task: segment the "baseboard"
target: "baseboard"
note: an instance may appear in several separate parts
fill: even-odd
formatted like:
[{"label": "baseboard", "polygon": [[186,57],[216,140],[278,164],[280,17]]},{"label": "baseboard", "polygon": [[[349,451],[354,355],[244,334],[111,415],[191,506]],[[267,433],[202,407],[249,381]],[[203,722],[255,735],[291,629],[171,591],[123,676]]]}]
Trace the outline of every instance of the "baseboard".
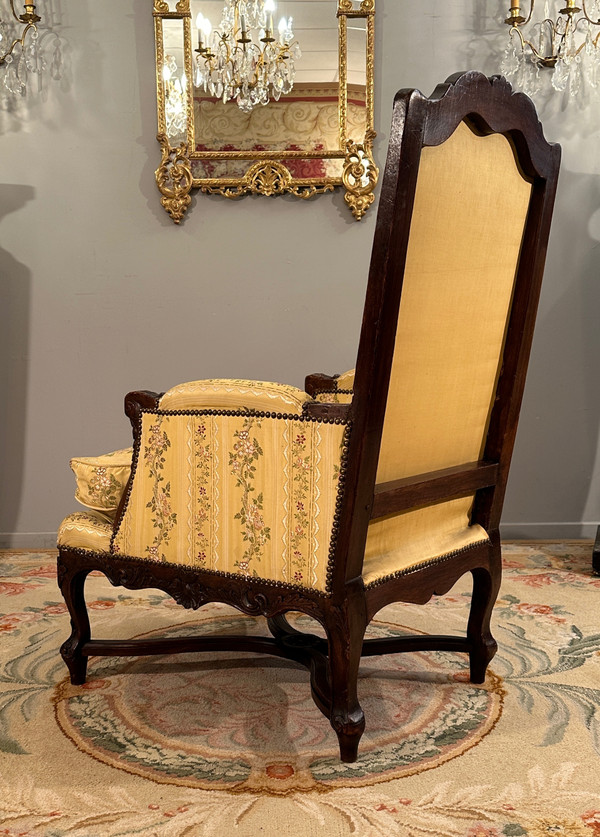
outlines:
[{"label": "baseboard", "polygon": [[57,531],[53,532],[17,533],[0,533],[0,549],[14,549],[18,550],[39,549],[52,549],[56,548],[57,536]]},{"label": "baseboard", "polygon": [[560,522],[554,523],[513,523],[507,522],[500,525],[500,532],[502,539],[510,540],[555,541],[567,541],[585,539],[595,539],[599,522],[575,523]]},{"label": "baseboard", "polygon": [[[558,541],[585,540],[594,539],[600,522],[578,523],[512,523],[508,522],[502,524],[500,528],[501,538],[507,540]],[[15,549],[19,550],[36,549],[51,549],[56,548],[57,532],[36,532],[34,533],[0,533],[0,549]]]}]

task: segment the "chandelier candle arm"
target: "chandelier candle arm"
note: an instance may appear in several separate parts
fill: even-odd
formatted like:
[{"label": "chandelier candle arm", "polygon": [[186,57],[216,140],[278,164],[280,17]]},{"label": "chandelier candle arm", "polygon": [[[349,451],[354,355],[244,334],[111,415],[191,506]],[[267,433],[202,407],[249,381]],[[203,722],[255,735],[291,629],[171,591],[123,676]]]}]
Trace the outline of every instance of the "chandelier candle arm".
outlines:
[{"label": "chandelier candle arm", "polygon": [[[555,90],[577,98],[586,83],[593,89],[600,87],[600,32],[594,38],[593,27],[600,27],[600,0],[574,0],[554,0],[558,7],[555,18],[550,17],[550,0],[546,0],[544,18],[541,22],[532,23],[532,34],[526,37],[523,30],[532,21],[536,0],[530,0],[529,15],[524,19],[520,0],[510,0],[509,15],[504,22],[510,26],[508,46],[501,67],[502,71],[508,78],[515,77],[517,85],[530,95],[537,93],[542,82],[540,68],[552,68],[551,84]],[[519,40],[513,37],[516,32]]]},{"label": "chandelier candle arm", "polygon": [[600,26],[600,16],[598,20],[594,20],[589,14],[586,7],[586,0],[582,0],[582,11],[586,19],[591,23],[596,26]]}]

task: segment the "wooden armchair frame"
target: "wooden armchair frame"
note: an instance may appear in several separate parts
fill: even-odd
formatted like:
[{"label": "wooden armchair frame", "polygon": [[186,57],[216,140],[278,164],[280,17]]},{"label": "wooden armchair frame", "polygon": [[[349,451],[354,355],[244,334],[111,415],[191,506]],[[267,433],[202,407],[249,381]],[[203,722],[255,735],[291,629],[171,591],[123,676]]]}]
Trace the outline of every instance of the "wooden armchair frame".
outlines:
[{"label": "wooden armchair frame", "polygon": [[[351,404],[309,402],[303,411],[307,420],[343,423],[351,427],[343,460],[344,480],[334,524],[335,541],[326,591],[140,559],[61,546],[58,561],[58,580],[71,616],[72,634],[60,649],[74,684],[84,683],[89,655],[128,655],[202,651],[245,650],[282,656],[308,667],[313,698],[338,735],[342,761],[354,762],[365,721],[356,690],[360,656],[430,649],[467,652],[472,682],[481,683],[497,647],[490,631],[490,617],[501,579],[499,523],[532,340],[560,161],[560,147],[546,143],[531,101],[498,76],[490,79],[473,72],[452,77],[428,98],[414,90],[402,90],[395,99],[391,137],[378,216]],[[478,134],[500,133],[508,137],[523,175],[532,182],[532,193],[521,250],[500,375],[481,461],[376,485],[378,461],[421,149],[443,143],[463,120]],[[197,608],[211,601],[227,603],[247,614],[266,616],[272,637],[228,636],[141,640],[92,640],[83,592],[86,576],[93,570],[101,570],[113,584],[133,589],[152,587],[165,591],[186,608]],[[362,571],[369,522],[385,515],[475,494],[471,522],[483,526],[490,539],[365,586]],[[416,636],[364,640],[367,624],[382,607],[393,602],[425,603],[434,595],[444,594],[467,571],[473,575],[473,595],[466,636]],[[138,445],[141,414],[158,410],[159,395],[148,392],[129,393],[125,403]],[[292,629],[284,614],[297,610],[312,616],[325,628],[327,640]],[[317,373],[305,379],[309,395],[335,388],[335,378]],[[117,518],[117,526],[127,496],[125,492]]]}]

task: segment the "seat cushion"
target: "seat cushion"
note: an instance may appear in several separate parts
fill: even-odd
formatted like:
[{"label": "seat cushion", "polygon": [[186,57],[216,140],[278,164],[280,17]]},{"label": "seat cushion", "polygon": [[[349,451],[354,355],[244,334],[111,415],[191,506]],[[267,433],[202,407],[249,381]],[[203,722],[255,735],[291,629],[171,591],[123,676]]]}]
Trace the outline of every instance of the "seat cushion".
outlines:
[{"label": "seat cushion", "polygon": [[80,503],[88,508],[115,515],[116,511],[130,475],[132,456],[132,448],[128,448],[95,457],[80,457],[71,459],[70,464],[76,478],[76,490],[75,497]]},{"label": "seat cushion", "polygon": [[60,525],[58,533],[58,546],[90,550],[96,552],[109,552],[113,526],[109,516],[94,510],[90,510],[83,512],[75,512],[66,517]]}]

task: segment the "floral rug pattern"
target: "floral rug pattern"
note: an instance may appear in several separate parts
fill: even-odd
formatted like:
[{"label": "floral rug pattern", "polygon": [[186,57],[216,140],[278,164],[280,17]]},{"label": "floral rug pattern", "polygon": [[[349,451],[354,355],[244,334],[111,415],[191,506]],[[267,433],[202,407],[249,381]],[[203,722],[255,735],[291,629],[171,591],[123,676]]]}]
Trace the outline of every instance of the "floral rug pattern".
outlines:
[{"label": "floral rug pattern", "polygon": [[[95,658],[90,661],[88,681],[83,687],[71,687],[57,649],[69,632],[67,612],[56,585],[54,553],[0,552],[0,835],[59,837],[147,837],[291,835],[295,837],[509,837],[559,835],[600,837],[600,579],[591,572],[591,543],[561,544],[506,544],[503,549],[505,572],[492,626],[500,647],[484,686],[468,684],[466,656],[431,652],[364,659],[359,690],[368,723],[357,764],[343,766],[336,757],[335,735],[311,700],[306,671],[287,661],[255,655],[180,655],[169,658]],[[93,634],[107,638],[229,631],[264,632],[265,624],[217,604],[191,614],[162,593],[114,588],[99,573],[86,587]],[[464,632],[470,596],[467,578],[444,597],[434,598],[427,606],[395,605],[382,610],[370,629],[374,637],[403,632]],[[314,631],[314,623],[301,616],[297,627]]]}]

